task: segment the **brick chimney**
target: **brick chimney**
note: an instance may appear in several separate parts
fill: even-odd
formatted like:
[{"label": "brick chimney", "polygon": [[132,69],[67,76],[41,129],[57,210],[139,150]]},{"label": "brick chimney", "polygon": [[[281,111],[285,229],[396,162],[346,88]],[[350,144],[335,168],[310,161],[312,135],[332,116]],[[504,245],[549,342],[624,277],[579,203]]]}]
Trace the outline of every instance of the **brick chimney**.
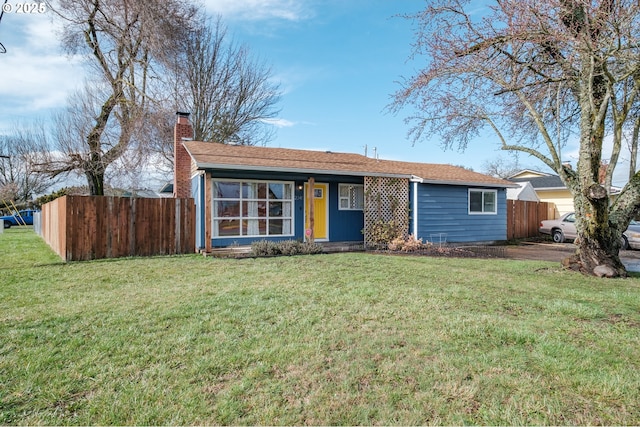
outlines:
[{"label": "brick chimney", "polygon": [[191,198],[191,157],[183,145],[183,140],[193,140],[193,129],[189,120],[190,113],[180,112],[176,112],[177,120],[174,129],[174,181],[173,194],[175,198]]}]

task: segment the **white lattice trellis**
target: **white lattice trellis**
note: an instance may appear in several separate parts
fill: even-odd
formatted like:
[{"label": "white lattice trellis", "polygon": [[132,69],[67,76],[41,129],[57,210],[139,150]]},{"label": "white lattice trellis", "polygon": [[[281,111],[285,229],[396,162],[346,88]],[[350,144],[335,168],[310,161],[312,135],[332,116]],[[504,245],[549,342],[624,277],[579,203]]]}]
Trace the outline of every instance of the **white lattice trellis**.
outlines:
[{"label": "white lattice trellis", "polygon": [[381,222],[390,223],[394,221],[403,234],[407,234],[409,229],[409,180],[402,178],[380,177],[365,177],[364,184],[365,201],[364,212],[364,232],[365,244],[368,245],[376,240],[373,237],[373,227]]}]

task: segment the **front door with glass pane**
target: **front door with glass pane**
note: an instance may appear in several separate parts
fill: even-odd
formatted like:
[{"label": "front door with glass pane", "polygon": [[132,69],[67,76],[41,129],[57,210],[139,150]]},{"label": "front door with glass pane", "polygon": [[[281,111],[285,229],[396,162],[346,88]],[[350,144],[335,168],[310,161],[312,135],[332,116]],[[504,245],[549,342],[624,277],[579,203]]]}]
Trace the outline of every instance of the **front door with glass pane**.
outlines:
[{"label": "front door with glass pane", "polygon": [[[324,183],[314,183],[314,236],[315,240],[328,240],[328,184]],[[305,190],[304,194],[305,206],[305,230],[309,228],[308,196],[308,184],[305,183]]]}]

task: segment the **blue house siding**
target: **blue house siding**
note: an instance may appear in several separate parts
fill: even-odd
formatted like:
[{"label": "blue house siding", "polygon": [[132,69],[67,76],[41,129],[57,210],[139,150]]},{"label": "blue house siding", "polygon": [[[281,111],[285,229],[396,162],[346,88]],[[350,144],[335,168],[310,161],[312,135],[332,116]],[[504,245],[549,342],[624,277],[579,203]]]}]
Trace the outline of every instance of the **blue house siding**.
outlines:
[{"label": "blue house siding", "polygon": [[[412,217],[416,206],[418,210],[417,223],[418,238],[430,241],[439,241],[441,234],[446,237],[446,242],[466,242],[506,240],[507,232],[506,207],[506,190],[502,188],[497,189],[497,215],[470,215],[468,211],[468,195],[469,187],[465,186],[440,185],[432,184],[417,184],[417,195],[411,194]],[[414,230],[412,221],[410,232]],[[418,197],[415,204],[413,197]],[[415,188],[412,184],[411,189]]]},{"label": "blue house siding", "polygon": [[364,225],[364,213],[360,210],[339,210],[339,184],[363,184],[364,180],[362,178],[358,179],[353,177],[342,177],[338,179],[327,180],[324,182],[329,182],[329,212],[330,216],[329,221],[329,241],[356,241],[360,242],[364,241],[364,236],[362,232]]},{"label": "blue house siding", "polygon": [[[257,240],[270,240],[277,241],[294,239],[301,240],[305,239],[304,218],[305,201],[303,187],[312,175],[297,173],[289,173],[239,170],[235,171],[221,170],[215,170],[211,171],[213,179],[255,180],[265,180],[294,182],[293,236],[261,236],[212,238],[212,247],[225,247],[233,244],[248,245]],[[316,182],[329,184],[329,196],[328,217],[329,241],[363,241],[364,216],[363,211],[338,210],[339,201],[338,184],[363,184],[364,179],[360,177],[313,174]],[[194,178],[192,186],[197,205],[196,232],[196,237],[198,244],[204,244],[204,193],[196,188],[203,188],[204,178],[198,179]]]}]

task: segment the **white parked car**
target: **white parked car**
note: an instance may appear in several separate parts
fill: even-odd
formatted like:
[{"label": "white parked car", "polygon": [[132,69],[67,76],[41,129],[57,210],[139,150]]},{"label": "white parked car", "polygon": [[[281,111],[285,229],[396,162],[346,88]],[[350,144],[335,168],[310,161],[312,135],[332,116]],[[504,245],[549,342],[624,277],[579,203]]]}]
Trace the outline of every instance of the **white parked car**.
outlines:
[{"label": "white parked car", "polygon": [[[563,215],[558,219],[550,220],[545,220],[540,223],[539,231],[543,234],[551,235],[554,242],[559,243],[567,241],[572,241],[576,239],[577,235],[575,224],[575,213],[571,212]],[[632,220],[622,236],[621,249],[640,249],[640,222]]]},{"label": "white parked car", "polygon": [[640,249],[640,222],[632,220],[629,225],[627,229],[623,234],[623,238],[625,239],[625,245],[623,245],[623,249]]}]

